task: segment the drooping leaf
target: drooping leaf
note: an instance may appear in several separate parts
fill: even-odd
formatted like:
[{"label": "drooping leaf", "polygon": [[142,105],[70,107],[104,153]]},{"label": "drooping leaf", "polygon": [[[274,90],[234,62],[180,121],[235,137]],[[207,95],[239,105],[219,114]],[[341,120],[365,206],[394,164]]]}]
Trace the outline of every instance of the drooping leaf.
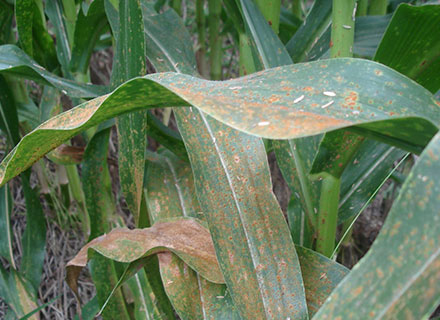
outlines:
[{"label": "drooping leaf", "polygon": [[177,255],[204,277],[215,283],[224,283],[223,276],[218,267],[217,261],[208,230],[193,219],[178,219],[174,221],[160,222],[149,228],[128,230],[130,229],[120,228],[114,229],[109,233],[94,239],[82,248],[75,258],[68,262],[66,279],[70,287],[77,293],[77,278],[82,268],[86,266],[88,259],[88,251],[93,250],[109,259],[119,262],[126,263],[134,263],[139,260],[153,254],[170,251]]},{"label": "drooping leaf", "polygon": [[[351,130],[358,130],[365,134],[371,133],[399,145],[418,150],[425,145],[437,130],[440,121],[439,104],[428,91],[392,70],[373,62],[355,59],[333,59],[325,62],[314,62],[271,69],[242,78],[219,82],[212,82],[174,73],[154,74],[132,80],[121,86],[111,94],[94,99],[51,119],[22,139],[15,149],[5,158],[0,168],[0,180],[2,184],[30,165],[43,155],[69,138],[90,127],[124,112],[133,111],[143,108],[176,105],[193,105],[221,121],[250,134],[271,138],[295,138],[352,126]],[[333,98],[324,94],[332,91]],[[281,85],[274,88],[274,82]],[[266,112],[269,107],[271,112]]]},{"label": "drooping leaf", "polygon": [[[379,235],[366,255],[344,280],[340,284],[317,313],[314,319],[335,319],[339,317],[345,319],[372,318],[403,318],[407,317],[417,319],[427,317],[432,313],[439,302],[440,293],[438,284],[440,280],[440,240],[438,229],[440,199],[438,195],[440,191],[440,134],[437,134],[428,145],[420,157],[404,184],[395,202]],[[345,308],[340,308],[342,303]]]},{"label": "drooping leaf", "polygon": [[348,164],[363,142],[364,141],[364,137],[358,135],[347,131],[340,130],[326,133],[320,143],[318,151],[314,159],[312,167],[310,171],[311,174],[318,174],[324,172],[333,176],[339,178]]},{"label": "drooping leaf", "polygon": [[402,4],[397,9],[383,37],[374,59],[396,70],[414,80],[429,90],[434,93],[440,88],[440,80],[438,76],[440,72],[440,38],[438,35],[438,27],[440,24],[440,5],[434,5],[414,6],[406,4]]},{"label": "drooping leaf", "polygon": [[0,72],[3,73],[37,81],[47,85],[51,85],[59,89],[71,97],[95,97],[104,94],[108,91],[105,87],[101,86],[86,84],[80,84],[64,78],[61,78],[49,72],[30,58],[22,51],[17,47],[13,45],[4,45],[0,47]]}]

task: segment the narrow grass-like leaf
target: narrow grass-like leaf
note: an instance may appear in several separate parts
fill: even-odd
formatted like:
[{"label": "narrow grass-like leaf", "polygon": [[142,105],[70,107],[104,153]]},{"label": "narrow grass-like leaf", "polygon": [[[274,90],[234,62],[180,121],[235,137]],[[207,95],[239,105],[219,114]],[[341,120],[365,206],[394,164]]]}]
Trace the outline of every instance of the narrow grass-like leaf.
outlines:
[{"label": "narrow grass-like leaf", "polygon": [[11,32],[12,28],[12,24],[14,15],[14,6],[4,1],[0,1],[0,45],[2,45],[10,41]]},{"label": "narrow grass-like leaf", "polygon": [[[335,319],[339,317],[346,319],[371,318],[381,319],[406,317],[420,319],[429,316],[439,302],[440,292],[437,284],[440,280],[440,240],[438,229],[440,199],[438,195],[440,191],[439,177],[440,167],[440,134],[436,134],[422,154],[405,182],[399,195],[395,202],[379,235],[367,254],[343,281],[339,285],[313,319]],[[342,303],[345,308],[340,308]]]},{"label": "narrow grass-like leaf", "polygon": [[290,219],[291,227],[298,232],[293,236],[296,244],[308,247],[310,247],[310,243],[304,242],[306,229],[312,230],[316,225],[316,215],[318,211],[319,205],[317,196],[320,190],[320,181],[310,177],[309,173],[322,136],[318,136],[281,141],[273,141],[274,150],[276,155],[277,161],[284,178],[293,194],[291,202],[289,205],[290,214],[293,219]]},{"label": "narrow grass-like leaf", "polygon": [[403,4],[396,10],[378,49],[374,59],[406,75],[434,93],[440,88],[440,79],[438,75],[440,72],[440,38],[438,35],[438,27],[440,24],[440,5],[426,5],[417,7],[411,5]]},{"label": "narrow grass-like leaf", "polygon": [[166,319],[166,315],[162,315],[158,308],[159,302],[155,296],[151,295],[152,289],[148,281],[148,279],[143,269],[142,269],[126,282],[130,290],[134,300],[134,317],[136,320],[151,319]]},{"label": "narrow grass-like leaf", "polygon": [[286,49],[287,49],[294,62],[310,61],[309,52],[329,26],[331,22],[332,1],[324,0],[316,0],[306,18],[304,23],[286,45]]},{"label": "narrow grass-like leaf", "polygon": [[29,281],[36,293],[40,284],[45,254],[46,240],[46,222],[44,213],[37,190],[30,187],[30,170],[28,170],[21,175],[21,178],[26,206],[26,228],[23,234],[22,239],[23,253],[20,267],[20,271]]},{"label": "narrow grass-like leaf", "polygon": [[0,188],[0,255],[6,259],[11,265],[13,269],[16,269],[12,247],[13,239],[11,231],[10,221],[10,217],[12,210],[12,198],[9,190],[9,186],[6,185]]},{"label": "narrow grass-like leaf", "polygon": [[20,139],[19,130],[19,125],[16,105],[15,100],[8,84],[5,78],[0,74],[0,128],[6,136],[10,145],[13,146],[19,143]]},{"label": "narrow grass-like leaf", "polygon": [[22,51],[17,47],[13,45],[4,45],[0,47],[0,72],[40,82],[47,85],[51,85],[59,89],[71,97],[81,97],[85,98],[90,97],[96,97],[106,93],[108,91],[106,87],[87,84],[80,84],[70,80],[59,77],[49,72],[30,58]]},{"label": "narrow grass-like leaf", "polygon": [[[197,67],[196,60],[190,44],[191,38],[187,31],[183,22],[174,10],[168,10],[161,14],[154,14],[144,1],[142,1],[142,7],[144,22],[144,28],[147,45],[147,55],[158,72],[173,71],[190,74],[194,74]],[[162,32],[162,30],[169,30],[169,33]],[[169,37],[172,33],[173,37]]]},{"label": "narrow grass-like leaf", "polygon": [[262,63],[265,68],[269,68],[292,63],[286,50],[274,50],[274,48],[283,47],[281,40],[275,36],[273,31],[269,25],[265,20],[263,15],[252,0],[240,0],[242,13],[246,28],[251,35],[260,56]]},{"label": "narrow grass-like leaf", "polygon": [[[143,188],[144,168],[145,159],[144,156],[147,145],[147,111],[143,110],[138,112],[123,115],[117,119],[117,123],[119,147],[118,159],[121,188],[128,206],[135,219],[135,223],[138,225]],[[113,31],[116,41],[116,53],[113,65],[112,76],[112,85],[116,86],[134,77],[146,74],[146,64],[145,39],[143,33],[144,28],[140,0],[120,0],[118,9],[119,15],[119,32]]]},{"label": "narrow grass-like leaf", "polygon": [[[228,125],[251,134],[271,138],[293,138],[325,132],[345,127],[356,126],[364,133],[372,132],[396,143],[413,149],[422,148],[436,132],[440,122],[439,104],[428,91],[396,72],[377,63],[355,59],[333,59],[325,62],[314,62],[271,69],[242,78],[219,82],[212,82],[174,73],[154,74],[132,80],[121,86],[111,94],[94,99],[51,119],[26,136],[4,160],[0,168],[0,180],[3,184],[52,149],[79,132],[122,113],[143,108],[176,105],[193,105]],[[325,96],[326,91],[334,92],[334,97]],[[292,98],[303,97],[297,104]],[[282,84],[274,89],[273,82]]]},{"label": "narrow grass-like leaf", "polygon": [[56,49],[58,60],[63,70],[64,75],[69,77],[68,68],[71,58],[71,50],[70,41],[67,29],[63,12],[62,4],[58,1],[48,1],[45,7],[45,11],[50,21],[55,28],[54,29],[56,36]]},{"label": "narrow grass-like leaf", "polygon": [[115,205],[112,197],[110,176],[107,164],[108,143],[110,135],[111,129],[105,129],[97,132],[89,142],[84,153],[84,159],[82,169],[82,184],[86,202],[87,210],[90,221],[90,229],[89,241],[109,231],[110,230],[109,219],[115,210]]},{"label": "narrow grass-like leaf", "polygon": [[353,156],[353,160],[348,165],[344,171],[341,178],[341,188],[338,218],[338,223],[342,223],[356,215],[374,192],[387,176],[392,169],[394,162],[406,155],[404,151],[376,141],[366,140],[360,147],[357,153]]},{"label": "narrow grass-like leaf", "polygon": [[108,24],[104,8],[104,0],[98,0],[91,3],[86,16],[83,12],[82,8],[79,10],[76,23],[72,53],[72,58],[70,62],[70,67],[73,72],[78,71],[86,75],[89,64],[90,58],[96,43]]}]

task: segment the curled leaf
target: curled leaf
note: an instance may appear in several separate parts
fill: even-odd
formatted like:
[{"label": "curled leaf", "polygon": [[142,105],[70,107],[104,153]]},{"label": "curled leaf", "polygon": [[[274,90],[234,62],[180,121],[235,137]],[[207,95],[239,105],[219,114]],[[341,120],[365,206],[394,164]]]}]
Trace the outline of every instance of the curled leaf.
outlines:
[{"label": "curled leaf", "polygon": [[85,267],[90,258],[89,253],[92,250],[114,261],[131,264],[138,264],[139,261],[153,254],[171,251],[182,259],[185,263],[198,272],[201,276],[214,283],[224,283],[223,275],[220,271],[209,231],[204,227],[193,219],[185,219],[182,218],[169,221],[156,223],[151,228],[130,230],[126,228],[118,228],[105,235],[96,238],[84,246],[80,251],[72,260],[68,262],[66,279],[68,284],[76,294],[77,292],[77,280],[81,269]]}]

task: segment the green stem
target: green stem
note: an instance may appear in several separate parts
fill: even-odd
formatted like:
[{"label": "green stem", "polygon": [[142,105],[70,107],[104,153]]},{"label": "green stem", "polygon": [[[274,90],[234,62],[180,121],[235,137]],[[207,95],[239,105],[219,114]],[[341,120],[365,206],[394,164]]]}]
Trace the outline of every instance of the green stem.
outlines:
[{"label": "green stem", "polygon": [[327,174],[323,179],[321,189],[320,206],[318,220],[318,235],[316,245],[316,250],[329,258],[332,254],[334,249],[336,236],[337,222],[339,200],[340,186],[340,179]]},{"label": "green stem", "polygon": [[369,15],[385,15],[387,11],[388,1],[389,0],[371,0],[369,8]]},{"label": "green stem", "polygon": [[358,0],[357,10],[356,12],[356,16],[365,16],[367,15],[368,7],[368,0]]},{"label": "green stem", "polygon": [[206,72],[207,68],[206,53],[206,22],[204,8],[204,0],[196,0],[196,16],[198,36],[198,40],[199,48],[197,54],[198,65],[200,74],[205,77],[207,76]]},{"label": "green stem", "polygon": [[354,40],[354,26],[355,4],[355,0],[333,0],[332,20],[331,41],[331,58],[342,57],[353,57],[352,49]]},{"label": "green stem", "polygon": [[210,40],[209,38],[210,48],[210,74],[212,80],[221,80],[222,76],[222,46],[220,34],[220,24],[221,4],[221,0],[208,0],[209,16],[209,32]]},{"label": "green stem", "polygon": [[239,34],[239,70],[240,76],[242,76],[253,73],[256,71],[250,43],[250,39],[245,32]]},{"label": "green stem", "polygon": [[302,0],[293,0],[292,9],[292,11],[293,15],[302,20],[303,19],[302,12]]},{"label": "green stem", "polygon": [[[328,257],[332,255],[335,245],[337,224],[340,189],[340,176],[336,177],[327,173],[323,173],[323,179],[320,196],[316,250]],[[356,11],[356,0],[333,0],[331,40],[331,58],[342,57],[353,57],[352,50],[354,39],[354,23]],[[358,146],[354,146],[356,149]]]},{"label": "green stem", "polygon": [[268,22],[272,29],[277,35],[279,31],[280,12],[281,4],[281,0],[256,0],[257,5],[259,9],[265,18]]}]

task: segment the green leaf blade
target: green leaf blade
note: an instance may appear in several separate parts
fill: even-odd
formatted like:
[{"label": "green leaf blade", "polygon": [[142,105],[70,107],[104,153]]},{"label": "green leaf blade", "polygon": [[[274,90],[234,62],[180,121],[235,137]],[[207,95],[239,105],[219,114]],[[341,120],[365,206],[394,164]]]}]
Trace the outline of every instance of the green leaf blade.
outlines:
[{"label": "green leaf blade", "polygon": [[[379,235],[367,254],[353,271],[345,278],[319,311],[314,319],[333,319],[339,316],[345,319],[366,318],[373,316],[379,318],[409,316],[413,318],[422,318],[429,315],[438,302],[439,290],[435,284],[440,280],[440,239],[438,233],[438,222],[440,218],[438,209],[440,204],[438,195],[440,191],[439,177],[440,167],[440,134],[437,134],[429,144],[412,170],[395,202]],[[338,308],[343,301],[345,308]]]},{"label": "green leaf blade", "polygon": [[434,93],[440,88],[440,81],[438,75],[440,71],[440,40],[438,36],[438,27],[440,24],[440,5],[434,5],[414,6],[406,4],[401,4],[394,14],[390,23],[384,35],[374,58],[374,60],[382,63],[406,75]]}]

